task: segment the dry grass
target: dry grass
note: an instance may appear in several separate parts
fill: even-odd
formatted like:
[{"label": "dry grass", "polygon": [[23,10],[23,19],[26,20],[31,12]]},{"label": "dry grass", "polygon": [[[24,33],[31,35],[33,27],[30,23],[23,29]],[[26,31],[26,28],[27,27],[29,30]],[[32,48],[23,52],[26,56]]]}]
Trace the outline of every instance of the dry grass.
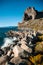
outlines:
[{"label": "dry grass", "polygon": [[30,60],[34,65],[42,65],[43,63],[41,64],[40,63],[42,59],[43,55],[39,54],[35,56],[30,56],[29,60],[30,58]]},{"label": "dry grass", "polygon": [[[37,31],[38,30],[43,30],[43,18],[39,19],[38,19],[26,21],[23,23],[22,21],[23,25],[22,27],[22,24],[17,26],[20,28],[21,27],[22,28],[23,26],[25,28],[26,27],[34,29]],[[24,26],[25,22],[26,22],[28,23]]]},{"label": "dry grass", "polygon": [[43,35],[39,36],[38,35],[39,40],[42,40],[43,42]]},{"label": "dry grass", "polygon": [[43,42],[37,42],[35,48],[35,52],[43,52]]}]

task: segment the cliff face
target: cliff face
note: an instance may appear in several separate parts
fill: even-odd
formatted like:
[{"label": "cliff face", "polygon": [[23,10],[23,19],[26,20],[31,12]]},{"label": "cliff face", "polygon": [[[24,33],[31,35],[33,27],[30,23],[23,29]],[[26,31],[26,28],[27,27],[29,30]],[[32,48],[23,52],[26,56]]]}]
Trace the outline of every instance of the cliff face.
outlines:
[{"label": "cliff face", "polygon": [[[39,12],[33,8],[34,9],[31,8],[27,10],[26,10],[24,14],[24,17],[22,23],[18,23],[18,28],[20,29],[23,28],[21,29],[25,28],[23,29],[28,28],[29,28],[33,29],[37,31],[38,30],[43,30],[43,12]],[[28,12],[27,13],[27,11],[28,11]]]},{"label": "cliff face", "polygon": [[35,8],[31,7],[33,8],[30,7],[26,9],[24,13],[24,20],[29,20],[30,19],[34,20],[36,18],[37,12],[36,13]]}]

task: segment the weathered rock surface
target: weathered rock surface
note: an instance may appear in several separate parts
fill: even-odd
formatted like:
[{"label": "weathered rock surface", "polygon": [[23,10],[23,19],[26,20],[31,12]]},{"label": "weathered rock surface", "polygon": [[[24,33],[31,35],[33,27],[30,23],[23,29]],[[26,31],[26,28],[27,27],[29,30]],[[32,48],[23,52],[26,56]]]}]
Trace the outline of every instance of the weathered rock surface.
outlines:
[{"label": "weathered rock surface", "polygon": [[34,9],[36,8],[31,7],[33,8],[30,7],[28,8],[27,8],[24,14],[24,20],[27,20],[32,18],[32,20],[34,20],[37,14],[36,10]]},{"label": "weathered rock surface", "polygon": [[41,33],[41,29],[43,32],[43,12],[39,12],[33,8],[29,7],[31,8],[27,8],[25,11],[23,21],[20,23],[18,23],[18,29],[21,29],[23,30],[26,29],[24,30],[31,29],[38,31],[38,29]]},{"label": "weathered rock surface", "polygon": [[[8,31],[10,32],[8,35],[8,32],[7,33],[8,37],[9,35],[10,39],[11,39],[11,42],[13,38],[14,41],[13,40],[14,43],[9,45],[9,46],[6,47],[1,49],[0,47],[1,54],[0,57],[0,64],[2,65],[6,65],[7,62],[7,65],[9,64],[10,65],[15,64],[13,65],[18,64],[25,64],[23,65],[27,64],[26,65],[38,64],[36,65],[40,64],[41,65],[42,64],[43,65],[42,58],[43,60],[43,34],[38,33],[32,30],[30,31],[21,31],[23,32],[19,31],[21,32],[17,31],[19,32],[14,31],[10,31],[12,32]],[[11,33],[14,32],[13,33],[14,36],[12,37],[12,35]],[[20,35],[18,36],[16,36],[17,35],[15,34]],[[14,40],[15,37],[17,38],[15,39]],[[16,41],[15,40],[19,40],[17,41],[15,42]],[[11,34],[11,35],[10,37],[9,34],[10,35]],[[16,32],[17,33],[15,33],[15,32]],[[7,41],[7,43],[8,43],[8,42]],[[4,57],[5,57],[5,58],[4,59]]]}]

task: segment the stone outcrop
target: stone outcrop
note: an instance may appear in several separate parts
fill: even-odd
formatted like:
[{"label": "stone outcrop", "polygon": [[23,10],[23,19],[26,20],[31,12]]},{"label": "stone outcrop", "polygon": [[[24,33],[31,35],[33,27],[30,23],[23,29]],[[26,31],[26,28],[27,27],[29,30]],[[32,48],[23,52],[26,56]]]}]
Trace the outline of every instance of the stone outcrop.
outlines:
[{"label": "stone outcrop", "polygon": [[[9,36],[9,34],[11,34],[11,36],[9,37],[13,43],[14,42],[14,43],[11,44],[9,43],[10,44],[10,48],[8,49],[8,46],[7,47],[5,47],[5,49],[4,48],[3,49],[1,47],[0,50],[1,52],[0,53],[3,55],[0,55],[0,65],[35,65],[35,64],[37,65],[40,64],[40,65],[43,65],[43,54],[42,53],[43,53],[43,35],[42,34],[39,35],[39,33],[38,32],[36,33],[36,32],[33,32],[32,30],[29,32],[29,31],[22,31],[22,32],[21,31],[19,32],[19,31],[9,31],[10,33],[9,34],[7,34]],[[11,37],[12,35],[11,33],[13,33],[15,38],[16,37],[15,35],[17,34],[20,34],[20,37],[19,36],[17,37],[18,41],[15,42],[15,40],[14,41],[12,41],[13,37]],[[20,38],[22,34],[22,38]],[[8,51],[6,50],[5,49],[8,49]],[[6,51],[7,53],[5,53]],[[8,63],[6,64],[6,63]],[[31,31],[32,31],[32,32]],[[16,33],[15,33],[16,32]],[[18,38],[19,38],[19,39]],[[7,42],[8,43],[8,42]]]},{"label": "stone outcrop", "polygon": [[29,29],[31,29],[42,32],[39,30],[42,30],[43,32],[43,12],[40,12],[36,10],[33,8],[27,8],[25,11],[23,19],[24,20],[20,23],[19,21],[18,25],[18,29],[24,30],[27,29],[25,30]]},{"label": "stone outcrop", "polygon": [[27,8],[24,14],[24,20],[29,20],[30,19],[34,20],[37,14],[35,8],[31,7],[33,8],[30,7],[28,8]]}]

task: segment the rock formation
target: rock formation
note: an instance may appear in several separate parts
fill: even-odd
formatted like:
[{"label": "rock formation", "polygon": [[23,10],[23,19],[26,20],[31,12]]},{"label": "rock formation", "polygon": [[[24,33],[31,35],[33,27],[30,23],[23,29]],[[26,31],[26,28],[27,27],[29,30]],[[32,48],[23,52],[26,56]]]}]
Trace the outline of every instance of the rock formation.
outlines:
[{"label": "rock formation", "polygon": [[20,23],[18,23],[18,29],[24,30],[31,29],[38,31],[39,29],[39,31],[42,30],[43,30],[43,12],[40,12],[36,10],[32,7],[33,8],[30,7],[26,9],[24,13],[23,21]]},{"label": "rock formation", "polygon": [[7,51],[9,52],[7,54],[0,57],[0,65],[6,65],[10,58],[11,51]]},{"label": "rock formation", "polygon": [[[16,40],[18,39],[18,41],[15,42],[14,40],[14,43],[10,44],[10,46],[9,46],[10,48],[8,49],[8,46],[2,49],[0,48],[0,65],[35,65],[35,64],[37,65],[40,64],[40,65],[43,65],[43,35],[41,34],[39,35],[39,33],[38,32],[37,33],[32,31],[32,30],[30,32],[29,31],[22,31],[22,32],[21,31],[19,32],[19,31],[16,31],[16,33],[15,33],[15,31],[12,31],[12,32],[9,31],[10,32],[9,34],[7,34],[9,36],[9,34],[11,34],[11,36],[13,35],[11,33],[13,33],[14,37],[10,37],[11,40],[11,42],[13,38],[15,37],[18,38]],[[20,35],[17,37],[15,35],[20,33]],[[6,51],[7,53],[5,53]],[[22,34],[22,37],[21,37]],[[8,32],[7,32],[8,33]],[[20,37],[21,37],[21,38]],[[18,39],[19,38],[19,39]],[[9,43],[9,42],[8,42]],[[6,50],[5,50],[6,49]],[[7,63],[7,64],[6,64]]]},{"label": "rock formation", "polygon": [[27,8],[24,14],[24,20],[29,20],[30,19],[34,20],[37,14],[34,8],[32,7],[33,8],[30,7],[28,8]]}]

